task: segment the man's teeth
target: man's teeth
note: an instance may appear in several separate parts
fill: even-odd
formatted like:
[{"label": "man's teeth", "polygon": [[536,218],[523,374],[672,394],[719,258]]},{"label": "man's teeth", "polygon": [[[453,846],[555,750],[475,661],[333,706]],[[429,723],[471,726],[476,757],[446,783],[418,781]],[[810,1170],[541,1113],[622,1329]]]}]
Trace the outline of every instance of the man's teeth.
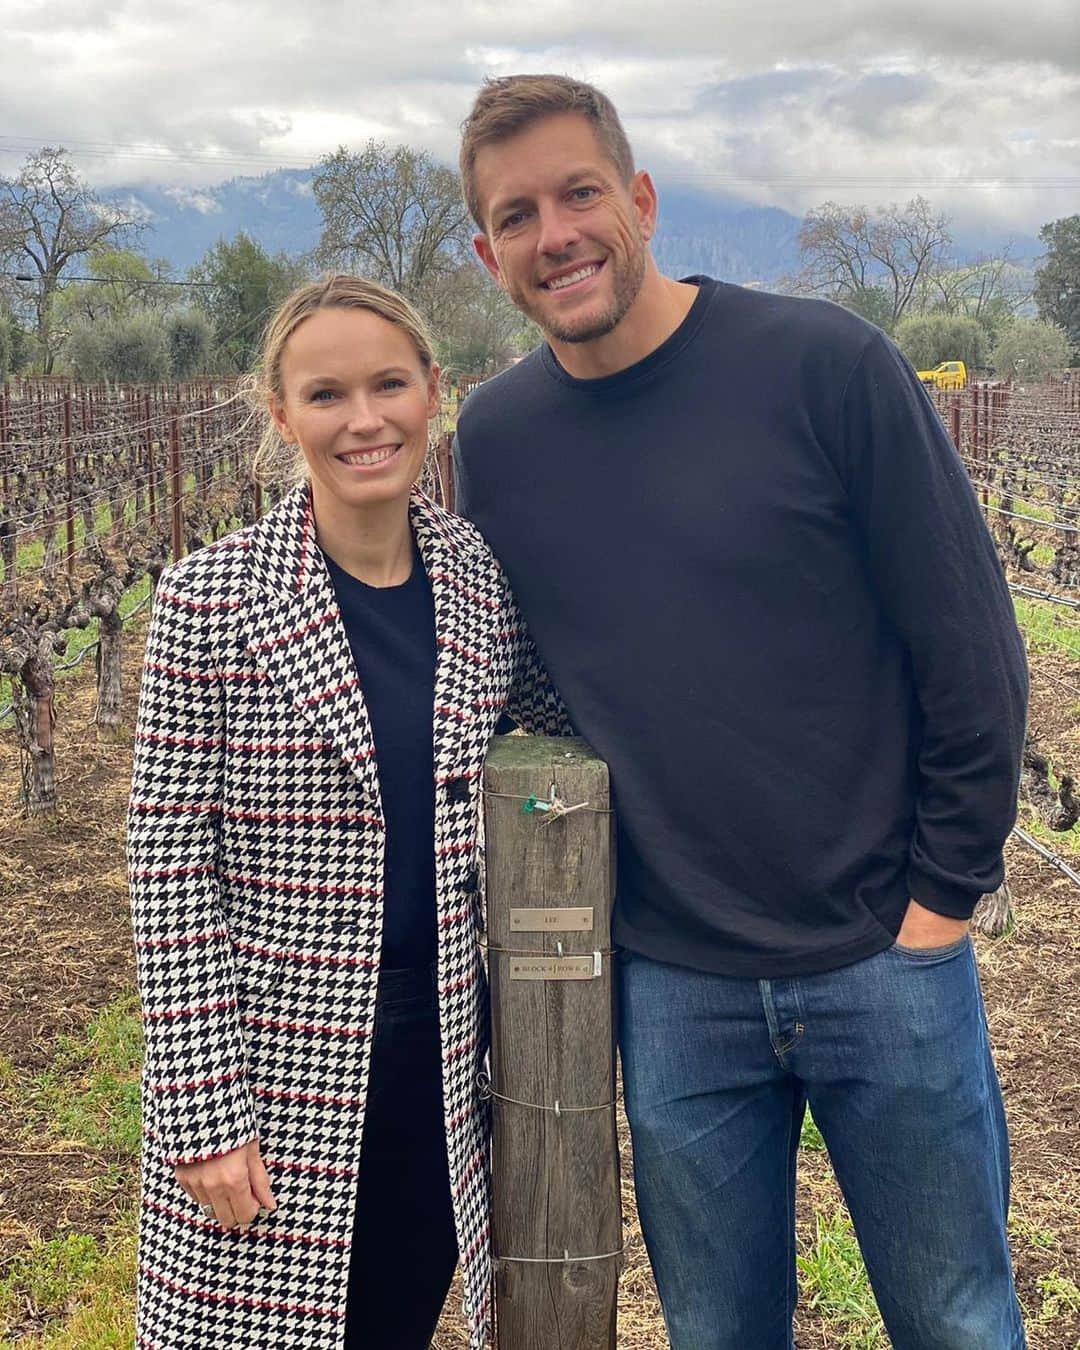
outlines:
[{"label": "man's teeth", "polygon": [[548,289],[557,290],[578,282],[596,273],[599,269],[599,264],[594,264],[582,268],[570,274],[549,280],[546,284]]},{"label": "man's teeth", "polygon": [[339,457],[346,463],[352,465],[369,465],[381,462],[389,458],[396,453],[397,446],[390,446],[367,452],[353,452]]}]

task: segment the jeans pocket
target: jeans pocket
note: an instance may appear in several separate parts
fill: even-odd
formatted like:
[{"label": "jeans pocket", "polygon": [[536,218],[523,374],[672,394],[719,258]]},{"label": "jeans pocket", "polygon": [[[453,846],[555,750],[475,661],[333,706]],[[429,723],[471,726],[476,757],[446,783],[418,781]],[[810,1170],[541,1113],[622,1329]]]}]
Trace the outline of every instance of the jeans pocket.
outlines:
[{"label": "jeans pocket", "polygon": [[903,961],[918,965],[934,964],[948,960],[960,955],[969,948],[971,940],[970,933],[965,932],[961,937],[945,945],[926,948],[912,948],[895,941],[889,950]]}]

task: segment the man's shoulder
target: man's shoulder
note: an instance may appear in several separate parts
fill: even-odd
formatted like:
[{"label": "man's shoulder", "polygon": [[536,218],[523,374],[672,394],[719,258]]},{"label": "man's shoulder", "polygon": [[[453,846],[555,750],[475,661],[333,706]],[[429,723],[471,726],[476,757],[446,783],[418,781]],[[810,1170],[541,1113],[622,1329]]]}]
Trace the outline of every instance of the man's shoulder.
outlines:
[{"label": "man's shoulder", "polygon": [[770,337],[785,344],[813,346],[823,343],[857,352],[883,336],[881,330],[854,312],[835,302],[815,297],[789,295],[752,287],[717,282],[719,304],[712,305],[709,317],[713,325],[730,325],[736,317],[761,339]]}]

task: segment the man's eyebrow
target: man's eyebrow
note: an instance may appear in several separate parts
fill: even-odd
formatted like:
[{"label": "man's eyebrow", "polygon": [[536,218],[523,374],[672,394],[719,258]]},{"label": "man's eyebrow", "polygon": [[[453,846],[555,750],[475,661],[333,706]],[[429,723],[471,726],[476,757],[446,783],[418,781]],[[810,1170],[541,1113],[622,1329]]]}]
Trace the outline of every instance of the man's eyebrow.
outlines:
[{"label": "man's eyebrow", "polygon": [[[570,188],[585,180],[600,179],[606,178],[603,172],[599,167],[588,167],[573,170],[560,181],[560,188]],[[501,201],[497,199],[493,211],[493,215],[498,215],[530,204],[532,197],[526,193]]]}]

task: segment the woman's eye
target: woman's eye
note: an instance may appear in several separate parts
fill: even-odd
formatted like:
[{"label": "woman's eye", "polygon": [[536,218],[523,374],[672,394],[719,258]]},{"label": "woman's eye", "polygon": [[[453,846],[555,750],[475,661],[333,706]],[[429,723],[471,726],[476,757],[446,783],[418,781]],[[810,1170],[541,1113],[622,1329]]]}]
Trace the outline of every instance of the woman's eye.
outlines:
[{"label": "woman's eye", "polygon": [[334,396],[334,391],[327,389],[321,389],[314,392],[311,396],[311,401],[316,402],[322,402],[327,401]]},{"label": "woman's eye", "polygon": [[405,383],[402,379],[395,377],[388,377],[382,381],[381,388],[393,390],[405,387]]}]

